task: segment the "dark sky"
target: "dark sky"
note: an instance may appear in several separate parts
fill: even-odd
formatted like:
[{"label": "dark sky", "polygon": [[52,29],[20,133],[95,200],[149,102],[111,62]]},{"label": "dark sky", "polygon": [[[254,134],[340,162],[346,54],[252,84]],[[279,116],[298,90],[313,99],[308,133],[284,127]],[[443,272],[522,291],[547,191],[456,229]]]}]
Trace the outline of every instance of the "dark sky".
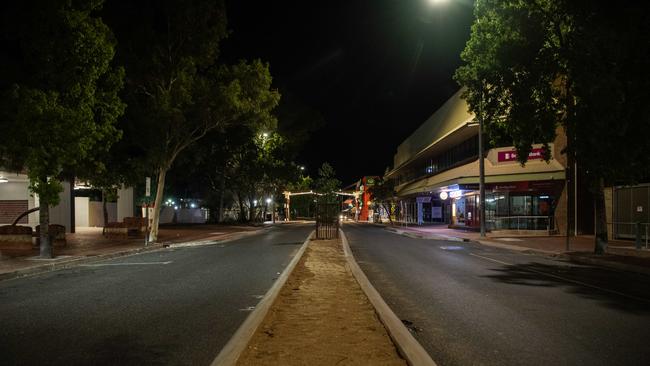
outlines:
[{"label": "dark sky", "polygon": [[309,174],[314,175],[323,161],[331,162],[345,186],[364,175],[381,175],[387,166],[392,166],[392,159],[398,145],[459,88],[452,78],[454,71],[460,64],[460,53],[469,37],[473,2],[469,0],[448,0],[432,7],[427,0],[392,0],[302,1],[293,0],[265,1],[227,0],[229,28],[233,32],[223,46],[223,56],[230,58],[259,58],[269,63],[276,87],[288,90],[305,104],[320,112],[327,123],[311,137],[297,161],[306,165]]}]

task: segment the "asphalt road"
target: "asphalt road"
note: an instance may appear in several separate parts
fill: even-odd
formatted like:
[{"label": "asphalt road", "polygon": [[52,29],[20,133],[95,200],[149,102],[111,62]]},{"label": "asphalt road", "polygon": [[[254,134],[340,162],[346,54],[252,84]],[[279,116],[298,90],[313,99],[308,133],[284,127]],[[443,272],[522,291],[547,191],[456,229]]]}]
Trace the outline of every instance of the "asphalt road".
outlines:
[{"label": "asphalt road", "polygon": [[352,224],[342,226],[355,257],[370,280],[397,315],[411,328],[414,335],[439,365],[650,365],[650,277],[596,267],[576,265],[543,257],[468,243],[408,238],[373,226]]},{"label": "asphalt road", "polygon": [[312,228],[305,225],[280,225],[253,236],[226,243],[207,246],[170,249],[101,262],[28,278],[0,282],[0,365],[208,365],[215,357],[290,261]]}]

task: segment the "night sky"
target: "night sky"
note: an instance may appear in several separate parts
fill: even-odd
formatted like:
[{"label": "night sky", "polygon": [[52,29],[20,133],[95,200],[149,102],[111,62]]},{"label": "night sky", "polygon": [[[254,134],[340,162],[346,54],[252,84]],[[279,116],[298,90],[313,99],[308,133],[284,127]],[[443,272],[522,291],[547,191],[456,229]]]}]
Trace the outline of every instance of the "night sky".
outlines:
[{"label": "night sky", "polygon": [[226,1],[231,34],[222,46],[222,56],[229,58],[259,58],[269,63],[276,87],[288,90],[304,103],[322,114],[326,124],[314,134],[298,158],[298,162],[307,166],[308,172],[313,176],[322,162],[327,161],[333,165],[345,186],[365,175],[381,175],[391,163],[397,146],[459,88],[451,76],[460,64],[460,53],[469,37],[473,2],[469,0],[448,0],[433,6],[426,0],[380,0],[316,1],[258,1],[234,0]]}]

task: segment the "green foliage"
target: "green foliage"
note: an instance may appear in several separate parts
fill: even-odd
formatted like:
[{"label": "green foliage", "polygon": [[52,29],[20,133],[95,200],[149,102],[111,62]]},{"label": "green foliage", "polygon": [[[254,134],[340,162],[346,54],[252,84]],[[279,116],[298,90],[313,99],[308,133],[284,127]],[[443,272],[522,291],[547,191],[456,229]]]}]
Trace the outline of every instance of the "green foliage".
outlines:
[{"label": "green foliage", "polygon": [[325,162],[321,166],[318,170],[318,176],[314,183],[314,191],[321,194],[323,196],[319,196],[319,200],[329,202],[335,202],[337,197],[335,192],[339,191],[341,186],[341,182],[336,178],[336,174],[334,169],[329,163]]},{"label": "green foliage", "polygon": [[455,76],[460,84],[467,87],[465,94],[472,112],[484,118],[486,129],[494,143],[508,142],[516,147],[520,161],[525,163],[532,144],[554,141],[556,126],[564,126],[569,136],[568,152],[574,154],[578,162],[595,180],[603,178],[610,182],[630,182],[648,175],[650,142],[639,133],[649,127],[648,104],[641,98],[650,86],[650,79],[647,75],[650,40],[648,13],[630,6],[614,7],[601,2],[536,0],[522,1],[483,0],[477,2],[475,9],[476,20],[472,27],[472,34],[461,56],[466,64],[458,69]]},{"label": "green foliage", "polygon": [[0,60],[2,100],[0,107],[3,133],[0,139],[0,163],[15,169],[27,168],[32,189],[44,203],[56,204],[61,187],[57,179],[65,167],[85,163],[93,156],[93,151],[106,148],[119,139],[120,133],[115,127],[115,121],[123,113],[125,106],[117,95],[122,87],[123,70],[111,65],[115,50],[115,41],[110,30],[95,14],[101,7],[102,1],[85,2],[32,0],[18,3],[3,4],[3,28],[2,48],[7,51]]}]

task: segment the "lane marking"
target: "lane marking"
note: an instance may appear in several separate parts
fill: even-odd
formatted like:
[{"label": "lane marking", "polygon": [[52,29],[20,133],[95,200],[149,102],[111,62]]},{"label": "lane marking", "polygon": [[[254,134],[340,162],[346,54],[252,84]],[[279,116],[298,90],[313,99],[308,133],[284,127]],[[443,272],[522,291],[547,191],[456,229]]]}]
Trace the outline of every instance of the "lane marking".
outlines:
[{"label": "lane marking", "polygon": [[[614,294],[638,301],[648,303],[650,303],[650,300],[623,293],[618,291],[600,287],[595,285],[590,284],[580,281],[567,278],[549,273],[528,268],[521,268],[525,271],[536,273],[545,276],[576,284],[587,287]],[[495,259],[471,253],[469,255],[483,259],[489,261],[509,266],[515,266],[515,264],[505,262]]]},{"label": "lane marking", "polygon": [[143,265],[164,265],[172,263],[172,261],[168,261],[164,262],[138,262],[116,263],[110,263],[88,264],[83,264],[79,266],[88,267],[93,267],[114,266],[122,266]]}]

